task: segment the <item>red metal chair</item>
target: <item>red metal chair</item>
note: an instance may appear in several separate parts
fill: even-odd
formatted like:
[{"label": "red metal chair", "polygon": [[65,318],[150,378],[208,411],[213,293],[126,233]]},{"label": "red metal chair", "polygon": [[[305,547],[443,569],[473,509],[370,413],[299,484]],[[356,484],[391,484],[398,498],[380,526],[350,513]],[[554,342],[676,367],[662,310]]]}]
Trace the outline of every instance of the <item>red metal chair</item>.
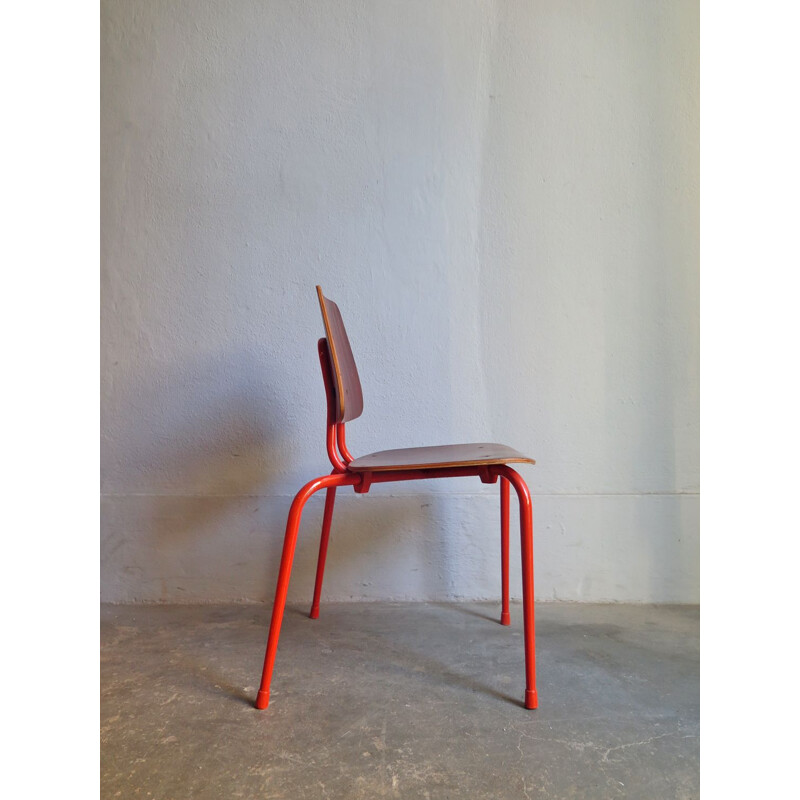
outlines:
[{"label": "red metal chair", "polygon": [[502,625],[510,625],[508,576],[509,562],[509,485],[513,485],[519,499],[520,517],[526,691],[524,701],[527,709],[536,708],[532,520],[532,505],[529,491],[523,479],[508,463],[536,463],[508,446],[496,444],[466,444],[381,451],[354,459],[348,450],[345,439],[345,423],[359,417],[363,410],[362,390],[350,345],[338,306],[323,296],[321,288],[316,286],[327,337],[317,342],[327,399],[327,452],[334,471],[307,484],[295,496],[289,512],[261,682],[255,706],[261,710],[268,706],[271,681],[302,510],[310,496],[324,488],[326,495],[315,587],[310,617],[317,619],[330,529],[337,487],[352,486],[357,493],[367,493],[373,483],[477,475],[485,484],[500,481]]}]

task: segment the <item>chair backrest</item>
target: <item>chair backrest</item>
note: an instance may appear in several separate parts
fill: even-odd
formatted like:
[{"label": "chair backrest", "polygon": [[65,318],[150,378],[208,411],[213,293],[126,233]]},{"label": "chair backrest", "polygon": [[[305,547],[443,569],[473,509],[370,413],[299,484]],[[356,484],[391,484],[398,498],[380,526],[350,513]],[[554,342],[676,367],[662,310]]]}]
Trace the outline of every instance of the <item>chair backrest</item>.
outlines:
[{"label": "chair backrest", "polygon": [[324,297],[320,285],[316,287],[325,328],[331,362],[335,400],[335,423],[350,421],[360,416],[363,410],[363,398],[360,380],[340,311],[336,303]]}]

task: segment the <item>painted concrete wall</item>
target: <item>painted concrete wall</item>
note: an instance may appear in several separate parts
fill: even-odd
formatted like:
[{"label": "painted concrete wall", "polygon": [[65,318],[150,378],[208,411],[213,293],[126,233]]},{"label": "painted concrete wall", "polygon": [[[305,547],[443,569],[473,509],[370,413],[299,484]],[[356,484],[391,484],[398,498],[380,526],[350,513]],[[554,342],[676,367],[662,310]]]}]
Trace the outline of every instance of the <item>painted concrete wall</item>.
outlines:
[{"label": "painted concrete wall", "polygon": [[[109,601],[269,599],[273,593],[285,519],[293,493],[307,480],[330,470],[324,452],[324,398],[314,343],[323,332],[313,285],[317,283],[341,306],[362,376],[366,413],[347,428],[352,452],[459,441],[500,441],[532,455],[539,464],[521,469],[535,496],[536,595],[545,600],[698,602],[698,338],[699,24],[697,2],[680,0],[530,1],[434,0],[312,2],[297,0],[106,0],[102,5],[102,597]],[[466,479],[375,487],[367,497],[339,493],[324,597],[430,599],[499,597],[497,488]],[[310,599],[323,498],[312,499],[303,522],[290,599]],[[513,560],[512,593],[520,596],[518,560]]]}]

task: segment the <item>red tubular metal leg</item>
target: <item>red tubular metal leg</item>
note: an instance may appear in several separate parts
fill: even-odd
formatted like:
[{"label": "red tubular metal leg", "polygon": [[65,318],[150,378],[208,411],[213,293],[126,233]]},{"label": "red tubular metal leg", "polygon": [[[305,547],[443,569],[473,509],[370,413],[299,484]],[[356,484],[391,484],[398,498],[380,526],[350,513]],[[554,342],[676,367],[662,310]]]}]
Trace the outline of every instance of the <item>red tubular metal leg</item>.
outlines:
[{"label": "red tubular metal leg", "polygon": [[319,606],[331,524],[333,514],[336,491],[336,487],[332,486],[327,489],[322,527],[314,593],[311,610],[309,615],[311,619],[317,619],[319,615]]},{"label": "red tubular metal leg", "polygon": [[502,598],[501,625],[510,625],[509,597],[509,510],[510,500],[509,481],[502,476],[500,480],[501,518],[501,576]]},{"label": "red tubular metal leg", "polygon": [[518,496],[520,505],[520,522],[523,604],[525,661],[526,682],[525,705],[526,709],[535,709],[538,705],[535,670],[535,633],[534,608],[533,541],[532,503],[529,490],[521,476],[508,466],[504,465],[497,468],[497,473],[508,480],[514,487]]},{"label": "red tubular metal leg", "polygon": [[288,517],[280,568],[272,614],[261,682],[256,701],[256,708],[265,709],[269,703],[270,686],[285,605],[301,515],[305,503],[312,494],[321,489],[347,485],[354,485],[360,481],[360,477],[354,473],[344,474],[338,473],[316,479],[305,485],[294,498]]},{"label": "red tubular metal leg", "polygon": [[[361,473],[336,471],[306,484],[295,497],[289,513],[261,681],[256,702],[256,708],[265,709],[269,702],[270,686],[302,510],[308,498],[317,491],[324,488],[328,490],[324,516],[314,600],[311,616],[315,618],[318,607],[336,488],[340,486],[354,486],[359,490],[368,488],[369,483],[377,483],[473,475],[483,476],[482,468],[470,466],[427,469],[412,469],[387,472]],[[534,709],[538,704],[535,677],[535,646],[532,503],[529,490],[521,476],[507,465],[491,466],[491,474],[501,478],[501,549],[503,592],[503,610],[500,621],[508,625],[508,556],[509,484],[513,485],[520,503],[520,522],[526,691],[525,696],[525,708]]]}]

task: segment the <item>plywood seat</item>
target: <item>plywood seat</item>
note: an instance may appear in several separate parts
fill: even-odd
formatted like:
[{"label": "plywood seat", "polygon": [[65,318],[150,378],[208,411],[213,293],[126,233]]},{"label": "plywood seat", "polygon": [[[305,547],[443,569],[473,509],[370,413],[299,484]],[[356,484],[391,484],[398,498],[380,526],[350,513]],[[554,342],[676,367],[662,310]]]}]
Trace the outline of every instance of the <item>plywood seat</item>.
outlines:
[{"label": "plywood seat", "polygon": [[464,444],[407,448],[381,451],[362,456],[350,462],[347,466],[349,470],[358,472],[375,471],[390,471],[410,469],[432,469],[446,467],[473,466],[515,463],[526,463],[535,464],[534,460],[505,445],[493,443],[470,443]]}]

